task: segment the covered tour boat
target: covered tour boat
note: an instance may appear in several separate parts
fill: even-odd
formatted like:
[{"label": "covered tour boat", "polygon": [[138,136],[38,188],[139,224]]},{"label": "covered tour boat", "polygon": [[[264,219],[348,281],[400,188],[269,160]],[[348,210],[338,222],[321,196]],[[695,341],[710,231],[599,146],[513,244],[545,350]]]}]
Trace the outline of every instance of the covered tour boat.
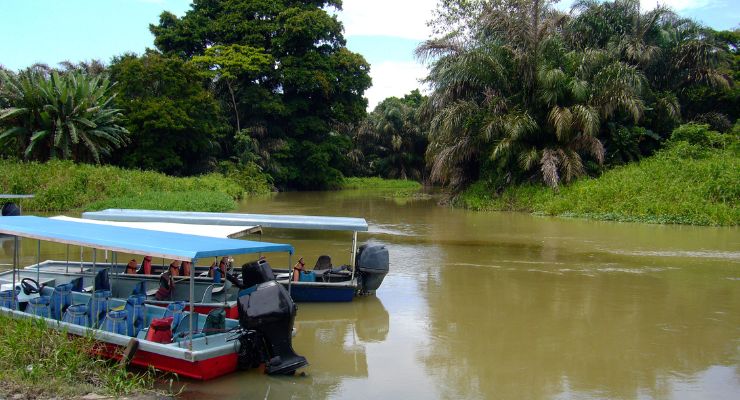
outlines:
[{"label": "covered tour boat", "polygon": [[0,233],[14,236],[13,270],[0,275],[0,311],[17,318],[42,318],[49,327],[81,336],[90,335],[103,344],[98,351],[109,357],[120,358],[126,347],[132,364],[172,372],[195,379],[211,379],[234,371],[238,368],[264,365],[266,373],[289,374],[308,364],[306,359],[293,352],[291,340],[296,309],[286,290],[274,281],[256,284],[239,292],[237,297],[238,319],[226,318],[224,308],[215,308],[206,315],[187,311],[195,309],[195,268],[191,269],[188,285],[189,297],[188,302],[175,302],[163,307],[147,303],[147,293],[136,289],[126,295],[112,296],[121,281],[101,279],[95,261],[77,277],[66,274],[42,275],[41,268],[36,268],[36,280],[18,270],[20,238],[37,239],[39,249],[43,241],[84,247],[112,252],[113,258],[119,253],[158,257],[189,262],[195,265],[199,259],[235,255],[280,252],[294,253],[291,245],[209,237],[27,216],[13,216],[0,219]]},{"label": "covered tour boat", "polygon": [[168,223],[227,226],[259,226],[263,228],[297,229],[306,230],[335,230],[352,232],[352,237],[349,264],[337,267],[332,265],[329,257],[321,257],[312,271],[300,272],[298,281],[294,281],[293,266],[289,264],[287,269],[273,269],[265,278],[273,277],[287,289],[295,302],[334,302],[351,301],[357,294],[373,294],[380,286],[389,269],[389,254],[385,246],[372,245],[358,246],[357,240],[358,232],[368,232],[368,222],[363,218],[291,215],[248,214],[232,213],[186,212],[126,209],[107,209],[100,211],[83,213],[82,218],[102,221]]}]

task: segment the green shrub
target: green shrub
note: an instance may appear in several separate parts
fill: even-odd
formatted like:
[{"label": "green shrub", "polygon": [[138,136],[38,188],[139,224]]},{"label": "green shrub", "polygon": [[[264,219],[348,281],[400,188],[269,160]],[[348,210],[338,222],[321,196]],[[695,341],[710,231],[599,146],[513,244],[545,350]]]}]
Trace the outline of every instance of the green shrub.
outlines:
[{"label": "green shrub", "polygon": [[245,191],[251,193],[268,191],[263,176],[256,173],[248,187],[241,186],[251,181],[246,175],[249,171],[243,172],[244,176],[238,181],[218,173],[186,178],[176,178],[150,171],[128,170],[110,166],[95,166],[62,161],[51,161],[47,163],[24,163],[5,160],[0,160],[0,192],[11,193],[28,193],[35,194],[35,198],[21,201],[22,207],[26,210],[49,212],[54,211],[87,210],[105,205],[116,205],[143,208],[148,205],[154,208],[172,210],[213,210],[225,211],[234,207],[234,200],[241,199]]},{"label": "green shrub", "polygon": [[405,198],[412,197],[417,195],[422,186],[420,183],[412,180],[394,179],[387,179],[376,177],[352,177],[343,179],[340,189],[347,190],[371,190],[381,192],[388,197],[397,198]]},{"label": "green shrub", "polygon": [[[671,145],[652,157],[607,171],[597,179],[581,179],[570,185],[563,186],[558,193],[540,185],[524,185],[506,188],[502,193],[496,193],[483,183],[476,183],[458,197],[458,204],[471,209],[523,211],[563,216],[581,217],[608,220],[705,225],[723,225],[728,226],[740,224],[740,147],[737,142],[736,136],[709,131],[704,127],[691,124],[675,130]],[[723,147],[715,148],[707,145],[721,143]]]}]

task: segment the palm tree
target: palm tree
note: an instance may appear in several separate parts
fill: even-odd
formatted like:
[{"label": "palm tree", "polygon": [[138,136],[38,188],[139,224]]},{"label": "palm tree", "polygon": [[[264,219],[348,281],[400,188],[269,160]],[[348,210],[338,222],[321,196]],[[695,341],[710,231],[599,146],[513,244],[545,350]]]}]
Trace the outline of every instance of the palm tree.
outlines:
[{"label": "palm tree", "polygon": [[643,77],[636,68],[612,58],[605,52],[569,52],[560,32],[567,19],[551,7],[551,2],[513,0],[489,4],[474,24],[472,40],[452,34],[445,38],[426,42],[416,50],[418,55],[434,60],[428,80],[434,90],[428,103],[426,113],[432,118],[429,156],[432,167],[432,179],[448,184],[456,191],[478,176],[480,165],[490,160],[499,168],[498,176],[504,180],[538,179],[555,188],[563,181],[567,182],[585,173],[583,157],[588,157],[598,163],[604,161],[604,148],[597,137],[602,123],[623,113],[639,120],[644,107],[640,99]]},{"label": "palm tree", "polygon": [[40,68],[30,68],[15,74],[0,70],[0,80],[2,84],[2,95],[9,106],[0,110],[0,143],[16,147],[18,155],[26,159],[44,160],[56,158],[100,162],[101,156],[108,156],[113,149],[123,146],[128,140],[128,131],[117,123],[123,118],[118,109],[112,108],[111,102],[116,95],[110,93],[113,85],[105,76],[91,76],[74,71],[60,75],[56,70],[49,73]]},{"label": "palm tree", "polygon": [[420,157],[423,151],[418,150],[426,147],[426,139],[421,125],[416,117],[416,109],[411,105],[406,103],[401,99],[393,97],[383,100],[368,117],[360,128],[360,132],[373,138],[379,158],[377,168],[381,175],[388,178],[407,179],[421,179],[424,167],[424,160]]}]

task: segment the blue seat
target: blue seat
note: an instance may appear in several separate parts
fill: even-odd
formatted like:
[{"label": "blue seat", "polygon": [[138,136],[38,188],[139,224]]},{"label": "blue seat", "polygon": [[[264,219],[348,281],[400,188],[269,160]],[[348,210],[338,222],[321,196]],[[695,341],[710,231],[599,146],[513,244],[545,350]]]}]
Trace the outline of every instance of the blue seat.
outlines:
[{"label": "blue seat", "polygon": [[89,326],[98,326],[108,311],[108,306],[109,300],[112,294],[110,290],[100,290],[93,293],[88,304],[89,313]]},{"label": "blue seat", "polygon": [[173,317],[172,326],[173,332],[177,328],[183,317],[183,315],[185,304],[184,302],[173,302],[168,305],[163,315],[163,319],[164,318],[172,316]]},{"label": "blue seat", "polygon": [[141,329],[145,328],[146,318],[146,304],[145,306],[146,295],[133,295],[128,297],[125,308],[128,312],[129,331],[133,332],[131,336],[135,336]]},{"label": "blue seat", "polygon": [[25,312],[30,314],[47,318],[50,318],[50,298],[47,296],[43,296],[30,299],[25,311]]},{"label": "blue seat", "polygon": [[77,304],[73,305],[70,305],[65,312],[62,321],[65,322],[75,324],[82,326],[88,326],[88,306],[85,304]]},{"label": "blue seat", "polygon": [[67,308],[71,305],[72,293],[71,294],[72,284],[60,284],[55,287],[50,297],[50,308],[51,318],[61,320]]},{"label": "blue seat", "polygon": [[203,337],[206,335],[203,333],[198,331],[199,313],[188,313],[183,315],[182,319],[173,331],[173,341],[178,342],[187,339],[189,335],[190,330],[190,321],[192,318],[193,334],[193,338]]},{"label": "blue seat", "polygon": [[0,292],[0,306],[11,309],[17,309],[17,297],[18,291],[10,289]]},{"label": "blue seat", "polygon": [[129,329],[131,326],[128,321],[128,311],[124,309],[125,310],[112,310],[108,312],[100,326],[100,329],[109,332],[130,336],[134,336],[133,331]]}]

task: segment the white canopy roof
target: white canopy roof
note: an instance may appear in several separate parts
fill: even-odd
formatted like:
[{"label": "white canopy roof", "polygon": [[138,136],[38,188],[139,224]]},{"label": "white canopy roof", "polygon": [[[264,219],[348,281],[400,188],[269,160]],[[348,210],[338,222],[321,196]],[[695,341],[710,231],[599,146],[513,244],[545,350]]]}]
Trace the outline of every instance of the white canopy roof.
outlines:
[{"label": "white canopy roof", "polygon": [[214,225],[206,225],[186,224],[162,222],[126,222],[83,219],[64,216],[50,217],[53,219],[85,223],[134,228],[156,231],[186,234],[218,238],[238,238],[251,233],[261,233],[261,226],[236,226]]}]

